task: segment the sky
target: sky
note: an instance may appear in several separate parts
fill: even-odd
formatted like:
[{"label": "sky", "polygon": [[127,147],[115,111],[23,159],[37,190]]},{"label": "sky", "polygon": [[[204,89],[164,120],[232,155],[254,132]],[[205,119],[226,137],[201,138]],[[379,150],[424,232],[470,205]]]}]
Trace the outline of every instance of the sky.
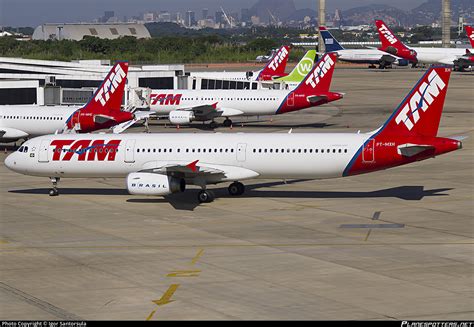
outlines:
[{"label": "sky", "polygon": [[[28,26],[35,27],[43,23],[55,23],[89,21],[102,16],[104,11],[112,9],[119,18],[135,16],[147,11],[154,11],[167,10],[172,12],[192,10],[196,12],[199,19],[202,8],[209,8],[209,13],[214,13],[220,6],[229,11],[238,11],[242,8],[251,7],[258,0],[130,0],[6,0],[0,0],[0,26]],[[408,10],[413,8],[426,1],[426,0],[350,0],[326,0],[327,11],[332,11],[338,7],[342,10],[374,3],[381,4],[388,4],[401,9]],[[294,0],[297,9],[308,8],[316,9],[316,0]]]}]

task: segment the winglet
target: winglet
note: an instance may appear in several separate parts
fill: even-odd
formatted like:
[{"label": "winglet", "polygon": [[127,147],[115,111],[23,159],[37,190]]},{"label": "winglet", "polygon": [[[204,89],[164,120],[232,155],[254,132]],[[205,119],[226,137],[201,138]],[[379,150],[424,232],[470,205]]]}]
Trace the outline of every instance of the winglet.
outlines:
[{"label": "winglet", "polygon": [[186,165],[186,167],[190,168],[193,172],[196,172],[197,170],[197,164],[199,160],[196,160]]}]

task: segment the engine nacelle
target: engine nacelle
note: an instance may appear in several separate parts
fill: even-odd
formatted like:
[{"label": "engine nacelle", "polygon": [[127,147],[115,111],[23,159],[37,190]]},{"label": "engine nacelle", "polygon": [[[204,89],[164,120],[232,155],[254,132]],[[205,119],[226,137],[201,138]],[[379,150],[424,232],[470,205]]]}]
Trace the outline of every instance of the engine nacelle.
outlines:
[{"label": "engine nacelle", "polygon": [[161,196],[168,195],[174,193],[180,192],[184,192],[186,185],[185,181],[186,180],[159,174],[151,173],[144,173],[139,172],[135,173],[130,173],[127,177],[127,189],[130,194],[137,195],[150,195]]},{"label": "engine nacelle", "polygon": [[194,114],[192,111],[178,110],[174,110],[169,113],[169,120],[172,124],[179,125],[183,125],[190,124],[195,118]]}]

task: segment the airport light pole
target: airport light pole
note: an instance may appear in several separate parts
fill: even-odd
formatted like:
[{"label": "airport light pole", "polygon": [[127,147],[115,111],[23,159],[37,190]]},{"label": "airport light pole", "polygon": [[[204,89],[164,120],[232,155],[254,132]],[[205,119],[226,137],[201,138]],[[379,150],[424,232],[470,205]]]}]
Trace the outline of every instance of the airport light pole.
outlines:
[{"label": "airport light pole", "polygon": [[450,37],[451,15],[451,0],[441,0],[442,2],[442,47],[445,48],[450,47]]},{"label": "airport light pole", "polygon": [[[325,13],[326,15],[325,6],[325,0],[319,0],[319,17],[318,22],[319,26],[323,26],[326,24],[325,21]],[[321,33],[319,33],[318,44],[318,51],[321,52],[325,52],[325,48],[322,36],[321,37]]]}]

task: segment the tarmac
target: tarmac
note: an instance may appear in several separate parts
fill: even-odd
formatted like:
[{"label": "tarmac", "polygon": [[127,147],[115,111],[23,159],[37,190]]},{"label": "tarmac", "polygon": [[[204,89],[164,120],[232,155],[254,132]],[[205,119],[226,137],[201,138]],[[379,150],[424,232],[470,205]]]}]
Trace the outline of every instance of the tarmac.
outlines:
[{"label": "tarmac", "polygon": [[[453,72],[439,131],[440,136],[467,135],[463,149],[436,158],[389,170],[347,178],[313,181],[250,180],[246,182],[247,191],[242,197],[230,197],[224,184],[215,187],[217,199],[213,203],[197,204],[196,189],[164,198],[127,195],[124,179],[64,179],[60,184],[61,196],[47,196],[49,179],[17,175],[3,166],[4,153],[2,148],[0,159],[0,320],[93,320],[112,319],[135,320],[255,319],[342,320],[350,319],[445,320],[474,320],[474,168],[473,133],[474,73]],[[420,69],[339,69],[335,72],[332,90],[347,93],[339,102],[286,115],[236,120],[231,128],[218,128],[220,132],[292,132],[364,132],[376,129],[385,121],[423,73]],[[159,121],[151,124],[151,132],[211,132],[199,124],[178,129]],[[131,131],[143,132],[140,125]]]}]

